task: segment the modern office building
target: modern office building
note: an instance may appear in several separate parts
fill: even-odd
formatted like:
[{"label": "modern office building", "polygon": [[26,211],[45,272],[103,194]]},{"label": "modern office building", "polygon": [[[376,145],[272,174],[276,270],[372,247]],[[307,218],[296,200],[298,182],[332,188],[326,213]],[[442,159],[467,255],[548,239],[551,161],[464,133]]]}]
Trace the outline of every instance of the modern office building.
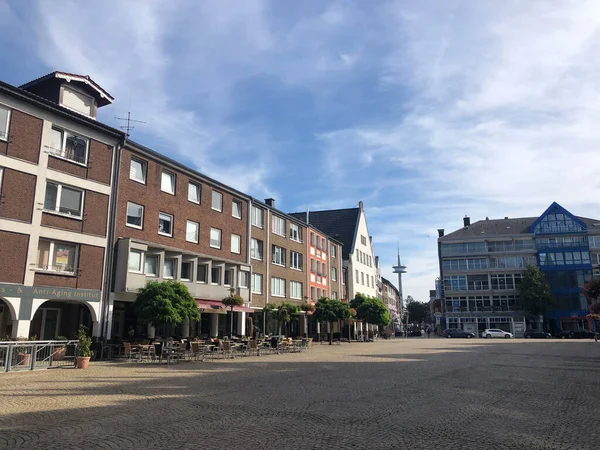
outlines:
[{"label": "modern office building", "polygon": [[537,265],[546,276],[557,302],[544,319],[544,325],[551,333],[560,329],[589,328],[590,324],[586,316],[589,312],[587,302],[582,292],[583,285],[597,272],[600,261],[600,220],[576,216],[554,202],[544,213],[537,217],[493,219],[481,220],[471,224],[469,217],[465,217],[462,228],[446,235],[440,228],[438,244],[443,305],[441,327],[460,328],[474,332],[481,331],[486,328],[500,328],[519,336],[528,328],[538,328],[538,319],[527,315],[519,306],[518,286],[521,281],[524,268],[530,265]]}]

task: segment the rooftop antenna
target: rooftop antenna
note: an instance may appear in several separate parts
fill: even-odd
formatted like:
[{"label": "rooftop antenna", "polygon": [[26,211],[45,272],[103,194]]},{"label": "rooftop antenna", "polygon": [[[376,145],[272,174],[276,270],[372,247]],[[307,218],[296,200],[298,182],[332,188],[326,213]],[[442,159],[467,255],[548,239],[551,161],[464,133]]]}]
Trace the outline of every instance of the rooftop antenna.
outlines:
[{"label": "rooftop antenna", "polygon": [[133,123],[137,123],[144,124],[147,122],[131,119],[131,113],[132,112],[128,111],[127,116],[127,118],[123,118],[115,116],[116,121],[117,120],[126,121],[126,125],[125,125],[118,127],[126,132],[126,138],[129,138],[131,130],[132,131],[135,127],[131,124]]}]

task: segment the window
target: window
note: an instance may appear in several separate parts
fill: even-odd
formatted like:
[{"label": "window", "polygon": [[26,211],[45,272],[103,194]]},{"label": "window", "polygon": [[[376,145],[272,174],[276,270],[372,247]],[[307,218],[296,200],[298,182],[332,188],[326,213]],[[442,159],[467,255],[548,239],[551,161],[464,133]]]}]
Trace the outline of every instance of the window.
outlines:
[{"label": "window", "polygon": [[272,220],[272,232],[274,233],[285,237],[286,233],[285,232],[285,220],[279,217],[273,215]]},{"label": "window", "polygon": [[321,273],[321,263],[322,262],[318,261],[316,263],[316,271],[317,275],[321,275],[322,271]]},{"label": "window", "polygon": [[369,278],[368,274],[366,278],[367,282],[367,287],[371,286],[369,284]]},{"label": "window", "polygon": [[81,137],[69,132],[53,127],[51,131],[51,138],[49,148],[50,153],[55,156],[80,164],[85,165],[87,164],[87,157],[89,140],[87,138]]},{"label": "window", "polygon": [[143,226],[143,221],[144,207],[140,205],[134,203],[128,202],[127,205],[127,211],[126,224],[127,226],[141,229]]},{"label": "window", "polygon": [[188,200],[193,203],[200,204],[201,194],[201,187],[200,185],[195,183],[189,182],[188,185]]},{"label": "window", "polygon": [[191,221],[187,221],[186,224],[186,241],[196,243],[198,243],[199,239],[199,224],[195,222]]},{"label": "window", "polygon": [[264,223],[263,210],[254,206],[252,206],[252,225],[257,227],[262,228],[264,227]]},{"label": "window", "polygon": [[241,219],[242,217],[242,202],[237,200],[232,200],[232,216],[236,218]]},{"label": "window", "polygon": [[372,275],[371,278],[371,286],[374,287],[375,287],[374,281],[374,277]]},{"label": "window", "polygon": [[240,254],[241,252],[241,236],[232,233],[231,238],[231,252],[233,253]]},{"label": "window", "polygon": [[310,235],[310,245],[313,246],[314,246],[314,239],[315,237],[314,232],[311,232]]},{"label": "window", "polygon": [[367,245],[367,241],[365,236],[361,235],[361,241],[362,245]]},{"label": "window", "polygon": [[301,270],[303,269],[303,255],[297,252],[291,251],[290,254],[290,267],[294,269]]},{"label": "window", "polygon": [[192,279],[193,263],[191,262],[183,262],[181,266],[181,280],[186,281],[191,281]]},{"label": "window", "polygon": [[311,265],[310,263],[311,272],[314,273],[315,271],[315,261],[312,257],[311,259]]},{"label": "window", "polygon": [[317,299],[323,298],[322,297],[322,293],[320,288],[317,288]]},{"label": "window", "polygon": [[263,290],[262,288],[263,274],[253,273],[252,276],[252,286],[251,284],[252,293],[261,294],[262,294]]},{"label": "window", "polygon": [[4,107],[0,106],[0,140],[7,140],[8,138],[9,123],[10,115],[10,110]]},{"label": "window", "polygon": [[54,241],[39,240],[37,267],[42,270],[62,272],[73,274],[76,272],[78,252],[78,247],[77,245]]},{"label": "window", "polygon": [[356,283],[360,282],[359,281],[359,273],[357,269],[355,271],[355,275]]},{"label": "window", "polygon": [[197,267],[197,274],[196,281],[200,283],[207,283],[208,281],[208,265],[204,264],[199,264]]},{"label": "window", "polygon": [[310,289],[310,296],[312,301],[316,300],[316,293],[315,288],[313,285]]},{"label": "window", "polygon": [[229,269],[224,271],[224,285],[226,286],[230,286],[232,285],[233,277],[233,270]]},{"label": "window", "polygon": [[164,260],[163,271],[163,278],[170,279],[176,278],[176,264],[175,266],[176,260],[174,259],[166,259]]},{"label": "window", "polygon": [[163,170],[161,178],[161,191],[174,195],[175,194],[176,178],[175,174],[168,172]]},{"label": "window", "polygon": [[146,182],[147,166],[147,162],[133,158],[132,157],[130,164],[130,179],[145,184]]},{"label": "window", "polygon": [[325,289],[323,289],[323,297],[327,297],[327,290]]},{"label": "window", "polygon": [[327,276],[327,267],[325,262],[322,262],[322,276],[325,277]]},{"label": "window", "polygon": [[281,297],[285,297],[286,293],[286,280],[281,278],[273,277],[272,276],[271,282],[272,280],[271,287],[271,294],[274,296]]},{"label": "window", "polygon": [[275,264],[285,266],[286,263],[285,258],[286,252],[284,248],[274,245],[272,247],[272,263]]},{"label": "window", "polygon": [[145,260],[145,269],[144,271],[146,275],[151,276],[157,276],[158,274],[157,270],[158,262],[158,256],[156,255],[146,255]]},{"label": "window", "polygon": [[331,280],[333,281],[337,281],[337,271],[336,267],[332,267],[331,270]]},{"label": "window", "polygon": [[221,230],[213,228],[211,228],[210,233],[210,245],[212,248],[216,248],[220,249],[221,247]]},{"label": "window", "polygon": [[223,196],[222,194],[218,192],[213,190],[212,193],[212,209],[217,211],[222,212],[223,200]]},{"label": "window", "polygon": [[1,166],[0,169],[0,194],[2,191],[2,187],[3,171],[4,170]]},{"label": "window", "polygon": [[172,237],[173,231],[173,216],[165,213],[159,213],[159,229],[158,234],[168,236]]},{"label": "window", "polygon": [[332,294],[332,298],[333,300],[337,300],[338,299],[338,295],[336,291],[333,291]]},{"label": "window", "polygon": [[131,272],[141,272],[142,262],[143,253],[141,251],[135,250],[130,250],[129,255],[128,266],[128,270]]},{"label": "window", "polygon": [[211,283],[213,284],[220,285],[221,283],[221,268],[219,267],[212,267],[211,272]]},{"label": "window", "polygon": [[365,284],[364,279],[364,272],[361,272],[361,284],[363,285]]},{"label": "window", "polygon": [[301,242],[301,231],[299,225],[292,223],[290,223],[290,239],[299,242]]},{"label": "window", "polygon": [[77,90],[63,85],[61,94],[61,105],[77,112],[88,116],[94,118],[96,117],[96,108],[95,101],[93,97]]},{"label": "window", "polygon": [[327,247],[326,246],[326,240],[323,238],[321,238],[321,249],[325,251],[326,251]]},{"label": "window", "polygon": [[251,258],[259,260],[263,260],[263,241],[252,238],[251,241]]},{"label": "window", "polygon": [[302,299],[302,282],[290,281],[290,298],[298,299]]},{"label": "window", "polygon": [[52,182],[47,182],[46,187],[44,206],[44,211],[51,211],[78,218],[82,218],[83,200],[83,191],[56,183]]},{"label": "window", "polygon": [[244,271],[240,271],[239,274],[239,287],[244,288],[249,288],[250,272]]},{"label": "window", "polygon": [[316,248],[319,249],[321,248],[320,243],[321,241],[319,236],[316,236]]},{"label": "window", "polygon": [[330,250],[330,256],[334,258],[336,257],[336,249],[335,245],[331,245]]}]

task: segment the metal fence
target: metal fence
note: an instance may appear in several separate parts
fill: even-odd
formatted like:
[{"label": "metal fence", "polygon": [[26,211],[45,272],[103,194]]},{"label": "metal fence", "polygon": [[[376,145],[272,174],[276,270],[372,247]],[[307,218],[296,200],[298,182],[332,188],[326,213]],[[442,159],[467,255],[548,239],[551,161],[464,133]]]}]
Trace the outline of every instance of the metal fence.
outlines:
[{"label": "metal fence", "polygon": [[76,367],[76,361],[78,340],[51,340],[49,341],[10,341],[0,342],[0,371],[4,372],[65,367]]}]

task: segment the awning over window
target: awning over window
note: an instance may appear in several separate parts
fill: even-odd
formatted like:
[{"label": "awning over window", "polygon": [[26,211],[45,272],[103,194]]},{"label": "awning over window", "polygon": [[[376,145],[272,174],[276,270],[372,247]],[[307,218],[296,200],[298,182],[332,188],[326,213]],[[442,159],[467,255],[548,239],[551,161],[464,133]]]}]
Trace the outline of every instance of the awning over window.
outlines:
[{"label": "awning over window", "polygon": [[[199,309],[203,312],[211,313],[224,314],[231,309],[227,307],[221,302],[213,300],[195,299]],[[254,309],[244,306],[235,306],[233,309],[234,312],[240,312],[253,313]]]}]

